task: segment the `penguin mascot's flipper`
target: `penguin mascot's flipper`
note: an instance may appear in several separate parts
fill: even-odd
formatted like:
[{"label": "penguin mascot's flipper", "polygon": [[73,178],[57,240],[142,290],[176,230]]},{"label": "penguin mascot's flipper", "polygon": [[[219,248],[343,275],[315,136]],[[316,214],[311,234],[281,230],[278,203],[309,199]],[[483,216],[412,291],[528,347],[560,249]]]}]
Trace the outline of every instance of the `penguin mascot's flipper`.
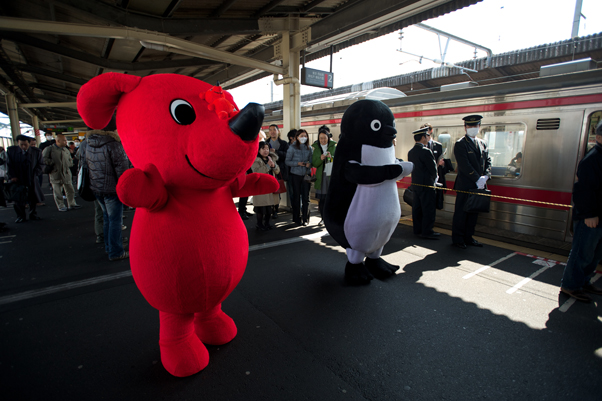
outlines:
[{"label": "penguin mascot's flipper", "polygon": [[[389,240],[401,216],[401,212],[396,181],[410,174],[414,165],[409,162],[399,162],[395,157],[395,152],[392,141],[396,136],[394,117],[390,109],[381,101],[361,100],[350,106],[343,115],[341,126],[341,133],[334,161],[330,184],[323,212],[325,226],[330,234],[346,251],[348,259],[345,269],[345,280],[353,284],[368,284],[373,277],[383,279],[391,276],[400,268],[386,262],[380,257],[383,247]],[[367,255],[366,264],[362,263]]]}]

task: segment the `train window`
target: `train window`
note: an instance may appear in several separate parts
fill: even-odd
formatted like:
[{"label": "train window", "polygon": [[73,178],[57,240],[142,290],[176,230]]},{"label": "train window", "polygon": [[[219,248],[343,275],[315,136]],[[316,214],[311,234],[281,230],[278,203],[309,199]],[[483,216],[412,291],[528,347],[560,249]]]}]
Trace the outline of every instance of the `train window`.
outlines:
[{"label": "train window", "polygon": [[[491,125],[482,125],[478,137],[484,140],[487,144],[492,165],[491,176],[498,177],[516,178],[520,176],[523,159],[522,155],[523,151],[526,127],[523,123],[514,123],[513,124]],[[437,136],[437,140],[442,143],[447,152],[445,158],[451,159],[454,168],[457,169],[455,158],[453,154],[453,144],[466,134],[463,126],[455,127],[439,127],[435,130],[441,133]]]},{"label": "train window", "polygon": [[591,114],[590,113],[588,128],[588,135],[585,154],[595,146],[596,142],[595,133],[595,129],[597,125],[602,119],[602,111],[597,111]]},{"label": "train window", "polygon": [[505,177],[516,178],[520,176],[523,162],[523,148],[526,129],[525,125],[520,123],[509,124],[482,126],[480,134],[487,144],[492,167],[491,174],[494,177]]}]

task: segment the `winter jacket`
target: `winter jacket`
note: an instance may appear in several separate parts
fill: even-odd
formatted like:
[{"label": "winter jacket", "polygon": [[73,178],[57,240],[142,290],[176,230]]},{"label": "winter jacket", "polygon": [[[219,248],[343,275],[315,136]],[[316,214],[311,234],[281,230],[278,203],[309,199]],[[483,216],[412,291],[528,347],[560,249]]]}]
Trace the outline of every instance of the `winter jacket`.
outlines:
[{"label": "winter jacket", "polygon": [[[313,149],[312,164],[313,167],[316,167],[316,180],[314,184],[314,188],[319,189],[325,194],[328,188],[322,188],[322,179],[323,173],[325,166],[328,162],[327,159],[322,160],[321,156],[323,153],[322,148],[319,142],[317,142],[312,145]],[[336,142],[329,140],[327,147],[327,152],[330,152],[331,157],[334,158],[336,145]],[[333,163],[333,159],[329,162]]]},{"label": "winter jacket", "polygon": [[[129,168],[129,162],[117,132],[109,131],[94,130],[86,133],[86,141],[85,149],[80,153],[87,164],[89,171],[90,181],[92,192],[99,195],[116,195],[116,187],[119,177]],[[84,147],[83,143],[79,147]]]},{"label": "winter jacket", "polygon": [[298,149],[295,145],[291,145],[288,149],[285,161],[286,165],[290,167],[290,173],[296,175],[303,176],[308,173],[309,173],[310,169],[303,166],[298,166],[299,161],[304,163],[311,162],[312,158],[312,150],[311,146],[300,145],[301,149]]},{"label": "winter jacket", "polygon": [[[280,168],[280,172],[284,180],[288,180],[288,169],[285,163],[286,156],[289,146],[287,142],[281,139],[278,139],[279,144],[279,150],[274,150],[278,158],[278,164]],[[271,139],[272,138],[266,138],[266,142],[269,144]]]},{"label": "winter jacket", "polygon": [[[280,168],[277,162],[279,158],[273,151],[271,148],[269,156],[270,156],[275,164],[275,168],[271,168],[268,164],[266,164],[261,157],[257,157],[251,168],[254,173],[260,173],[269,174],[275,176],[280,172]],[[279,203],[279,194],[268,193],[270,194],[258,195],[253,195],[253,205],[257,207],[264,206],[270,206],[275,205]]]},{"label": "winter jacket", "polygon": [[44,164],[43,165],[42,152],[37,148],[33,147],[29,147],[28,151],[24,154],[21,148],[17,145],[8,147],[6,151],[7,157],[7,179],[17,178],[19,183],[32,187],[34,178],[35,178],[42,173]]},{"label": "winter jacket", "polygon": [[602,220],[602,145],[597,143],[585,156],[578,165],[577,174],[578,180],[573,187],[573,201],[574,205],[573,212],[573,220],[583,220],[589,218],[598,217]]},{"label": "winter jacket", "polygon": [[61,148],[53,144],[53,145],[46,147],[43,152],[43,161],[46,166],[50,166],[53,168],[49,174],[51,184],[60,184],[71,183],[72,179],[72,174],[70,169],[73,165],[71,154],[66,147]]}]

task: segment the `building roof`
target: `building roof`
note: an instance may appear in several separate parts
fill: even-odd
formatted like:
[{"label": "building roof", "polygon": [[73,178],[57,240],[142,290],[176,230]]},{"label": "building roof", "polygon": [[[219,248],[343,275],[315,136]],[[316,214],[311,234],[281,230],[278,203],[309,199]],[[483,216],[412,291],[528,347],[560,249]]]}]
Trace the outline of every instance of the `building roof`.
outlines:
[{"label": "building roof", "polygon": [[[79,88],[90,79],[104,72],[115,71],[141,76],[160,73],[175,73],[195,77],[210,83],[220,81],[225,88],[232,88],[273,73],[223,60],[229,59],[186,54],[172,47],[167,51],[143,45],[140,40],[123,40],[124,36],[153,34],[158,38],[184,40],[187,44],[247,58],[257,62],[278,65],[280,44],[283,31],[291,32],[292,42],[297,48],[306,50],[306,62],[316,59],[345,48],[476,3],[482,0],[408,0],[401,2],[382,0],[203,0],[19,0],[0,4],[0,88],[16,94],[18,103],[74,102]],[[28,108],[28,115],[19,110],[21,120],[30,123],[35,113],[42,122],[80,118],[75,108]],[[5,99],[0,96],[0,111],[6,113]],[[108,28],[117,33],[107,34]],[[102,27],[94,31],[88,27]]]}]

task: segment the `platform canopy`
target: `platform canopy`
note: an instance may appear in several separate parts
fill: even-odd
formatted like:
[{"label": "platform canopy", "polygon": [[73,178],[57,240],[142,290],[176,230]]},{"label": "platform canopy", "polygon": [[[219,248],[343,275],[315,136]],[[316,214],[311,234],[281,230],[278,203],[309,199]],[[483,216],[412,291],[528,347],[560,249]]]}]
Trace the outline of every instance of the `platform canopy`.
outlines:
[{"label": "platform canopy", "polygon": [[[233,88],[269,75],[289,72],[283,64],[283,48],[292,55],[306,53],[305,62],[326,56],[345,48],[476,3],[482,0],[313,0],[87,0],[19,0],[1,2],[0,10],[0,92],[14,94],[19,111],[19,120],[30,123],[36,115],[42,129],[45,121],[70,121],[79,119],[76,109],[69,102],[74,102],[80,86],[100,73],[112,71],[142,76],[160,73],[176,73],[195,77],[210,83],[220,81],[225,88]],[[3,95],[0,99],[0,112],[8,113],[6,101]],[[289,46],[283,46],[283,37],[288,38]],[[53,107],[42,107],[41,103],[53,103]]]}]

